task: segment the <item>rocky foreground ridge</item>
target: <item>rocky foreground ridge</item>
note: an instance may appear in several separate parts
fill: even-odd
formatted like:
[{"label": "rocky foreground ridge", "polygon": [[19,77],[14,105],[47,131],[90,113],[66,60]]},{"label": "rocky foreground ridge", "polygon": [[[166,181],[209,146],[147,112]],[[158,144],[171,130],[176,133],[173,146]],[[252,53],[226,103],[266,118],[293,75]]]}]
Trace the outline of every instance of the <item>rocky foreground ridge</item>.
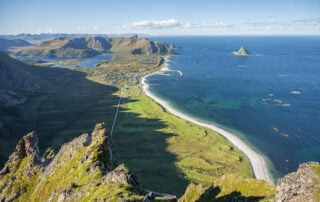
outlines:
[{"label": "rocky foreground ridge", "polygon": [[[41,157],[38,148],[38,138],[36,133],[32,132],[23,137],[18,143],[14,152],[12,153],[4,167],[0,172],[0,201],[177,201],[176,197],[172,195],[161,196],[161,194],[144,189],[139,183],[137,179],[123,164],[117,165],[112,148],[112,142],[108,134],[108,130],[104,122],[96,125],[92,133],[82,135],[69,142],[62,145],[60,151],[56,154],[49,148]],[[320,167],[319,163],[311,162],[309,163],[301,164],[297,172],[291,173],[279,180],[277,188],[273,185],[261,180],[251,179],[232,175],[224,176],[220,179],[216,180],[210,188],[205,188],[200,185],[190,184],[187,188],[185,193],[178,201],[285,201],[320,201]]]},{"label": "rocky foreground ridge", "polygon": [[[147,199],[141,186],[138,182],[134,175],[132,175],[124,165],[116,165],[112,152],[110,139],[108,138],[106,124],[97,124],[92,133],[79,136],[70,142],[63,145],[58,153],[55,156],[49,148],[41,158],[38,148],[38,136],[33,132],[28,134],[21,139],[17,145],[15,150],[3,168],[0,172],[0,201],[127,201],[131,201]],[[149,198],[154,196],[151,193]]]}]

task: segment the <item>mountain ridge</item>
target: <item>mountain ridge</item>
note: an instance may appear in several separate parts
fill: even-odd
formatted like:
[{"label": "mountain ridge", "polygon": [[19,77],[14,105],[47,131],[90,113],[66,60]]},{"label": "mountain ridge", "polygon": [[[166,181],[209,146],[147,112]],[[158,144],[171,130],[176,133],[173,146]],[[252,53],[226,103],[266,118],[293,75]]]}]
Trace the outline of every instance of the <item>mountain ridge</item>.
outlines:
[{"label": "mountain ridge", "polygon": [[94,36],[88,36],[79,38],[67,37],[61,37],[57,38],[47,41],[42,42],[40,45],[24,49],[16,52],[15,55],[26,56],[36,56],[59,57],[65,57],[69,58],[76,57],[81,58],[94,56],[102,54],[110,53],[133,54],[169,54],[173,53],[173,46],[170,46],[162,42],[155,42],[150,40],[146,38],[140,38],[136,35],[128,38],[123,37],[113,38]]},{"label": "mountain ridge", "polygon": [[40,158],[37,144],[38,140],[36,133],[32,132],[21,138],[14,152],[10,155],[9,159],[0,173],[0,201],[10,201],[14,200],[23,201],[27,200],[40,201],[70,201],[78,200],[82,201],[95,200],[112,200],[116,201],[123,200],[129,201],[134,200],[142,201],[145,195],[142,187],[136,179],[123,164],[117,165],[115,159],[110,158],[110,150],[106,149],[111,145],[111,140],[108,134],[109,130],[104,123],[98,123],[91,133],[85,133],[69,142],[62,145],[58,153],[53,158],[49,159],[44,157]]}]

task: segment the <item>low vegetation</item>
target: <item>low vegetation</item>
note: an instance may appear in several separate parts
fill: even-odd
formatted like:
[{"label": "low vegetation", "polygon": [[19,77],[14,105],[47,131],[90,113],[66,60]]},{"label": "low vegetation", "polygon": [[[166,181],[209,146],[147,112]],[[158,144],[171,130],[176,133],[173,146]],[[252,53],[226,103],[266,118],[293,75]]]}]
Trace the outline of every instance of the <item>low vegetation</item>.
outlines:
[{"label": "low vegetation", "polygon": [[114,144],[119,161],[125,163],[131,171],[137,175],[142,184],[152,189],[164,192],[171,192],[181,195],[189,182],[201,183],[206,186],[210,185],[214,180],[223,175],[233,173],[242,176],[252,176],[250,165],[246,157],[233,145],[216,132],[196,125],[182,119],[176,117],[167,112],[161,107],[141,92],[137,85],[128,89],[124,94],[129,96],[123,102],[116,127],[114,140]]},{"label": "low vegetation", "polygon": [[269,201],[274,198],[276,192],[276,187],[262,180],[258,180],[251,178],[240,177],[236,175],[226,175],[214,181],[212,185],[207,188],[205,188],[201,185],[190,184],[186,190],[185,194],[178,200],[181,202],[195,201],[204,202],[219,201],[223,202],[236,201]]}]

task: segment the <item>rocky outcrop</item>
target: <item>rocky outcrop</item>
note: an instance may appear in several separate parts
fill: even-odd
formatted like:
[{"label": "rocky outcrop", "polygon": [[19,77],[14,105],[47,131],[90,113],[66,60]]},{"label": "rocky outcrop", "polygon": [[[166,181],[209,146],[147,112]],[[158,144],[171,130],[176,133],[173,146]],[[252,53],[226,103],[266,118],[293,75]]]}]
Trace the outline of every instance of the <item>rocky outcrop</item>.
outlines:
[{"label": "rocky outcrop", "polygon": [[108,52],[112,46],[110,40],[108,38],[100,37],[86,37],[87,47],[97,51],[100,52]]},{"label": "rocky outcrop", "polygon": [[307,162],[309,163],[304,163],[300,165],[297,171],[289,174],[282,178],[278,180],[278,186],[277,184],[278,193],[276,196],[276,200],[279,201],[298,202],[303,201],[307,202],[320,201],[320,164],[315,162]]},{"label": "rocky outcrop", "polygon": [[[15,151],[10,157],[4,168],[0,171],[0,201],[11,201],[15,200],[24,201],[75,201],[79,200],[88,201],[142,201],[145,196],[145,192],[135,176],[122,164],[117,167],[112,149],[107,127],[103,122],[96,125],[92,133],[86,133],[61,146],[59,151],[55,156],[50,148],[47,150],[41,159],[39,158],[38,143],[37,135],[33,132],[26,135],[18,143]],[[161,196],[157,198],[161,201]]]},{"label": "rocky outcrop", "polygon": [[10,155],[9,159],[2,170],[0,172],[0,201],[12,201],[18,199],[19,197],[27,192],[27,188],[25,187],[23,182],[27,180],[31,180],[35,175],[36,170],[41,170],[39,166],[39,157],[38,140],[37,135],[33,132],[32,132],[21,138],[16,147],[15,151]]},{"label": "rocky outcrop", "polygon": [[241,47],[238,51],[234,51],[233,54],[239,56],[248,56],[249,54],[249,52],[243,47]]},{"label": "rocky outcrop", "polygon": [[137,188],[142,192],[142,190],[143,190],[138,181],[136,177],[132,174],[130,172],[125,166],[124,164],[121,164],[112,171],[108,173],[102,181],[104,183],[111,184],[130,185],[131,185]]},{"label": "rocky outcrop", "polygon": [[22,137],[24,138],[21,138],[16,147],[14,152],[10,155],[9,159],[2,170],[0,172],[0,181],[4,176],[5,175],[10,174],[15,172],[19,167],[22,160],[28,157],[28,170],[26,170],[26,173],[30,173],[30,169],[39,162],[39,157],[38,140],[37,135],[33,132],[32,132]]}]

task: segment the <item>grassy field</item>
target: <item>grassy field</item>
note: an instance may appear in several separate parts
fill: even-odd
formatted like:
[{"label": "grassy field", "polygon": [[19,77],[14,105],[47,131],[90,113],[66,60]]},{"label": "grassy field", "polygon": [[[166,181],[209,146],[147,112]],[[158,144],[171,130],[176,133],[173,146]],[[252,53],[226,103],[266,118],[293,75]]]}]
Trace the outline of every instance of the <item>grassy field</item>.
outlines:
[{"label": "grassy field", "polygon": [[116,127],[113,140],[118,159],[120,163],[125,163],[128,167],[138,178],[141,183],[149,189],[156,190],[162,192],[181,195],[189,182],[201,183],[206,186],[212,184],[213,180],[220,177],[225,174],[236,174],[242,176],[252,176],[252,171],[249,163],[247,159],[242,153],[219,134],[211,130],[196,125],[167,113],[164,109],[142,93],[139,88],[136,86],[129,89],[126,93],[128,96],[123,102]]}]

